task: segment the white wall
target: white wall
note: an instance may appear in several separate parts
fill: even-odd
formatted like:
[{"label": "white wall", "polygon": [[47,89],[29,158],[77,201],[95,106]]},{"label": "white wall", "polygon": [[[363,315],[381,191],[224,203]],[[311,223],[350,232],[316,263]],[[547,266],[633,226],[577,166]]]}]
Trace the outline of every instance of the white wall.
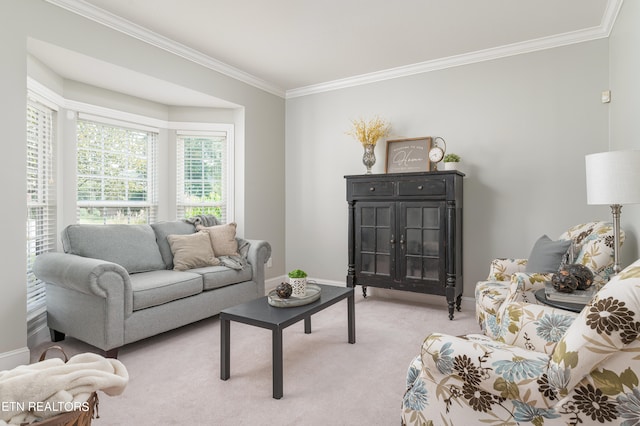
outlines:
[{"label": "white wall", "polygon": [[3,247],[0,259],[0,268],[2,275],[0,282],[0,371],[25,360],[27,326],[25,309],[26,305],[26,285],[25,281],[26,261],[25,235],[26,203],[26,171],[24,166],[26,162],[26,127],[25,123],[26,101],[26,57],[24,47],[26,43],[21,26],[25,18],[23,7],[17,7],[17,1],[10,2],[0,2],[0,38],[2,45],[2,61],[3,65],[0,69],[0,126],[3,130],[2,147],[2,155],[0,159],[0,180],[3,185],[2,194],[5,206],[0,223],[0,233]]},{"label": "white wall", "polygon": [[[7,208],[2,210],[1,232],[5,249],[0,261],[3,278],[0,288],[0,370],[28,360],[25,305],[26,295],[25,271],[26,267],[25,248],[26,188],[25,171],[26,156],[25,145],[25,128],[27,60],[27,39],[36,39],[159,79],[240,105],[241,114],[235,111],[231,114],[241,128],[236,128],[236,136],[242,138],[244,143],[241,149],[246,161],[236,169],[240,185],[235,204],[244,208],[241,218],[244,225],[243,233],[245,237],[266,239],[272,244],[274,255],[274,267],[267,270],[268,277],[283,274],[284,267],[284,99],[149,45],[40,0],[10,0],[0,2],[0,31],[4,67],[0,67],[0,84],[2,96],[0,100],[0,114],[4,137],[1,142],[3,155],[0,159],[0,173],[5,184],[3,195]],[[61,81],[53,81],[54,86]]]},{"label": "white wall", "polygon": [[[608,105],[600,102],[600,93],[608,87],[608,43],[606,39],[579,44],[323,93],[288,99],[286,111],[286,190],[287,198],[286,249],[287,269],[304,268],[311,276],[344,282],[347,271],[347,208],[343,175],[364,173],[361,145],[345,133],[350,127],[350,119],[378,114],[392,122],[392,137],[442,136],[446,141],[448,150],[461,155],[466,176],[464,183],[464,295],[472,298],[475,282],[486,278],[490,261],[495,257],[527,257],[535,240],[543,234],[555,237],[576,223],[609,218],[607,208],[586,205],[584,154],[606,150],[608,145]],[[384,173],[385,143],[378,143],[374,173]]]},{"label": "white wall", "polygon": [[[640,25],[640,1],[624,1],[610,38],[610,87],[612,91],[612,97],[610,113],[610,124],[611,150],[640,149]],[[622,208],[621,227],[626,231],[626,241],[621,250],[621,262],[623,266],[627,265],[640,257],[640,205],[627,205]],[[640,185],[640,182],[626,183]]]}]

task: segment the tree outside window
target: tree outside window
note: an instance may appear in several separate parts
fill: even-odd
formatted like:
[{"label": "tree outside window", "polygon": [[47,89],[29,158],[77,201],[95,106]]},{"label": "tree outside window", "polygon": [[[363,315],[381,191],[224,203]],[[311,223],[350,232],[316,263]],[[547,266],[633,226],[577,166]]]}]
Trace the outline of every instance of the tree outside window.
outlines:
[{"label": "tree outside window", "polygon": [[156,185],[156,149],[157,133],[116,126],[85,120],[77,120],[77,188],[78,222],[98,224],[117,223],[133,224],[150,223],[154,221],[157,209],[155,189]]}]

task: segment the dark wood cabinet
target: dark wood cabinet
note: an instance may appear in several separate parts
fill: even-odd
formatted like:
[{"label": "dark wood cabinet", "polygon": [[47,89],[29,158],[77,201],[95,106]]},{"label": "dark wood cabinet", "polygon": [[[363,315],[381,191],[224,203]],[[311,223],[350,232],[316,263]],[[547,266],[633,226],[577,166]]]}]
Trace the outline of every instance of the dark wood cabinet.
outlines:
[{"label": "dark wood cabinet", "polygon": [[347,186],[346,191],[349,210],[348,245],[348,264],[347,286],[361,285],[365,298],[367,286],[446,296],[450,319],[454,318],[454,307],[459,311],[463,289],[462,262],[462,222],[463,174],[457,171],[435,171],[437,172],[355,175],[345,176]]}]

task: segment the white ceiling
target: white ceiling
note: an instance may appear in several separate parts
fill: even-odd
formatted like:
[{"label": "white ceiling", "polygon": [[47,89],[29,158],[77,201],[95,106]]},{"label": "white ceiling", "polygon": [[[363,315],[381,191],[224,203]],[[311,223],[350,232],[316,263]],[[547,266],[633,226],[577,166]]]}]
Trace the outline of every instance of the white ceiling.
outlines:
[{"label": "white ceiling", "polygon": [[[608,36],[622,0],[295,0],[46,0],[52,3],[100,22],[281,96],[290,96],[419,72]],[[47,63],[64,76],[70,71],[63,61],[56,62],[55,55],[49,55]]]}]

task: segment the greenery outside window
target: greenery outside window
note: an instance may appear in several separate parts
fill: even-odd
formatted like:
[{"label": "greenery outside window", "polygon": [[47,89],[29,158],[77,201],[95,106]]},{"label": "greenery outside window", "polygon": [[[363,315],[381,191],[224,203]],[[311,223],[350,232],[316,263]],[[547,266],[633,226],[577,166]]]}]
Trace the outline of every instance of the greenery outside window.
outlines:
[{"label": "greenery outside window", "polygon": [[212,214],[219,218],[223,223],[229,220],[229,179],[230,169],[228,136],[226,132],[177,132],[177,189],[176,212],[177,218],[186,218],[204,214]]},{"label": "greenery outside window", "polygon": [[33,275],[33,265],[36,255],[55,250],[56,234],[56,204],[54,158],[55,149],[54,130],[55,111],[47,106],[30,100],[27,105],[27,162],[26,166],[27,174],[27,222],[26,226],[27,274],[27,312],[28,318],[32,318],[40,314],[45,308],[45,284]]},{"label": "greenery outside window", "polygon": [[154,131],[132,128],[123,125],[79,119],[77,123],[77,189],[78,223],[109,224],[115,223],[130,224],[152,223],[156,219],[157,209],[156,181],[157,145],[158,132]]}]

